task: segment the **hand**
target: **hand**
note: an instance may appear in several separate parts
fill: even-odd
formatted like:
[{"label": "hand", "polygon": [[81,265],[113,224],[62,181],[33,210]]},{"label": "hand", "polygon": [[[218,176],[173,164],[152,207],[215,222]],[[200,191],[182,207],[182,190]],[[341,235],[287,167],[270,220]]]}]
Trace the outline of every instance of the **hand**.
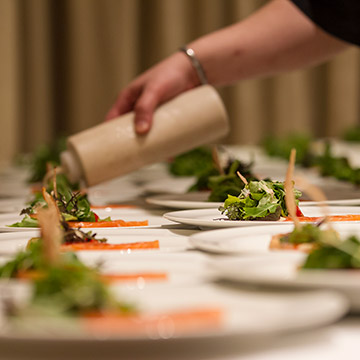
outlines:
[{"label": "hand", "polygon": [[184,53],[178,52],[148,70],[133,81],[124,89],[120,93],[115,103],[107,114],[106,119],[109,120],[131,111],[135,111],[135,127],[136,133],[140,135],[145,134],[150,130],[152,124],[154,110],[161,104],[173,98],[179,94],[200,85],[200,83],[196,73],[191,63]]}]

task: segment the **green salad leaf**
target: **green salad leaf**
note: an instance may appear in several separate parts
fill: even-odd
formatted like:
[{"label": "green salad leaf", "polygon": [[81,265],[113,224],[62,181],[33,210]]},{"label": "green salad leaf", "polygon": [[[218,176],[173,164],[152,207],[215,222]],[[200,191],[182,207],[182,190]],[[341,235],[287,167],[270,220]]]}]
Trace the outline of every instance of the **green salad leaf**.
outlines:
[{"label": "green salad leaf", "polygon": [[298,227],[295,227],[293,231],[290,233],[286,234],[280,238],[280,242],[285,243],[299,244],[308,243],[314,243],[318,242],[323,230],[321,230],[319,226],[315,226],[312,224],[305,224]]},{"label": "green salad leaf", "polygon": [[226,201],[227,195],[231,195],[238,196],[245,185],[236,173],[239,172],[245,177],[247,181],[258,180],[252,172],[251,169],[252,163],[245,164],[237,160],[233,160],[225,170],[225,175],[210,176],[208,182],[208,186],[211,191],[209,196],[208,201],[215,202],[221,202]]},{"label": "green salad leaf", "polygon": [[55,197],[58,206],[61,213],[68,219],[67,221],[75,220],[76,221],[88,221],[93,222],[97,220],[95,214],[92,210],[86,194],[68,192],[64,194],[58,193],[58,197]]},{"label": "green salad leaf", "polygon": [[253,180],[257,180],[256,176],[251,172],[252,163],[244,163],[238,160],[229,159],[228,163],[224,170],[224,174],[220,174],[218,170],[214,166],[206,172],[204,172],[198,176],[196,183],[191,186],[188,191],[196,191],[209,190],[211,191],[209,196],[208,201],[215,202],[224,202],[228,194],[237,196],[239,195],[244,186],[243,181],[238,177],[237,172],[240,172],[248,181]]},{"label": "green salad leaf", "polygon": [[197,178],[194,184],[189,187],[188,192],[200,191],[204,191],[209,190],[209,180],[212,176],[216,176],[219,175],[219,171],[214,167],[212,167],[205,170],[201,173],[197,175]]},{"label": "green salad leaf", "polygon": [[[269,156],[275,156],[288,160],[291,149],[295,148],[297,151],[296,163],[305,167],[316,167],[322,176],[326,176],[333,177],[339,180],[349,182],[360,186],[360,168],[352,167],[347,157],[341,156],[333,156],[331,149],[331,145],[329,142],[325,144],[324,152],[321,154],[315,153],[311,148],[312,138],[303,134],[294,134],[284,138],[272,137],[267,137],[263,142],[264,149]],[[353,131],[354,139],[357,135],[356,131]]]},{"label": "green salad leaf", "polygon": [[[223,206],[218,207],[222,214],[226,215],[229,220],[278,220],[281,216],[286,217],[288,214],[285,202],[285,195],[284,184],[281,182],[265,180],[261,180],[259,181],[250,181],[243,189],[238,197],[230,195],[228,197],[225,201]],[[297,200],[301,196],[301,192],[295,189],[294,190],[294,195]]]},{"label": "green salad leaf", "polygon": [[31,183],[42,181],[47,171],[47,164],[49,163],[55,166],[60,165],[60,153],[66,149],[66,137],[62,136],[57,139],[53,144],[44,144],[39,146],[34,152],[31,159],[30,164],[30,168],[31,174],[28,180]]},{"label": "green salad leaf", "polygon": [[263,141],[263,146],[266,152],[270,156],[279,157],[288,160],[290,155],[291,150],[294,148],[296,149],[296,163],[301,165],[305,167],[309,167],[314,165],[314,155],[311,149],[312,137],[306,134],[300,134],[291,134],[285,137],[267,136]]},{"label": "green salad leaf", "polygon": [[176,176],[198,176],[212,168],[213,168],[213,163],[212,154],[210,149],[206,147],[200,147],[177,156],[174,159],[169,165],[169,169],[170,173]]},{"label": "green salad leaf", "polygon": [[353,168],[349,161],[346,157],[337,157],[332,155],[331,146],[328,142],[325,147],[324,152],[321,156],[317,156],[316,165],[319,169],[322,176],[329,176],[334,177],[337,179],[350,182],[356,185],[360,185],[360,168]]},{"label": "green salad leaf", "polygon": [[[0,278],[13,278],[17,276],[19,272],[23,272],[35,270],[44,270],[48,268],[48,264],[45,260],[43,256],[43,246],[42,242],[40,238],[33,238],[28,244],[27,248],[23,251],[18,252],[13,259],[0,266]],[[73,267],[84,266],[75,254],[71,252],[65,252],[61,254],[61,263]]]},{"label": "green salad leaf", "polygon": [[343,269],[360,268],[360,242],[355,236],[351,236],[343,240],[340,237],[339,233],[331,228],[322,230],[319,226],[312,224],[302,224],[301,226],[295,227],[293,231],[280,237],[280,242],[284,243],[301,244],[313,244],[314,246],[302,266],[302,269]]},{"label": "green salad leaf", "polygon": [[19,222],[18,222],[15,223],[7,226],[11,227],[37,227],[39,226],[38,221],[37,219],[33,218],[26,214],[23,219]]},{"label": "green salad leaf", "polygon": [[[40,277],[34,281],[34,287],[32,299],[32,305],[39,309],[42,308],[56,308],[58,312],[69,314],[77,314],[88,311],[120,310],[123,307],[117,301],[111,293],[107,285],[101,279],[98,272],[82,264],[79,266],[66,266],[60,265],[47,268],[44,276]],[[128,310],[130,307],[124,305],[124,309]]]},{"label": "green salad leaf", "polygon": [[[79,191],[79,183],[71,183],[68,178],[65,174],[56,174],[56,183],[57,191],[62,194],[70,194]],[[42,191],[38,191],[34,193],[33,198],[26,204],[29,206],[21,211],[20,215],[25,214],[34,214],[34,208],[39,205],[46,206],[46,204],[41,192]],[[52,178],[48,180],[45,188],[48,193],[52,193],[54,189]]]},{"label": "green salad leaf", "polygon": [[[50,193],[55,200],[64,220],[67,221],[82,221],[86,222],[105,221],[111,221],[110,217],[103,219],[98,219],[94,212],[91,210],[91,206],[86,194],[82,194],[79,192],[73,192],[70,187],[67,178],[59,175],[58,174],[60,182],[57,186],[57,196],[55,196],[52,185],[48,187]],[[21,211],[20,215],[26,214],[20,222],[18,222],[8,226],[13,227],[39,227],[38,222],[36,218],[32,218],[31,215],[34,214],[37,206],[47,206],[43,198],[41,192],[32,203],[26,208]]]},{"label": "green salad leaf", "polygon": [[360,268],[359,251],[360,253],[360,242],[355,236],[351,236],[346,239],[338,242],[338,246],[334,246],[329,243],[325,243],[320,241],[320,246],[311,252],[308,256],[305,262],[302,267],[304,269],[343,269]]}]

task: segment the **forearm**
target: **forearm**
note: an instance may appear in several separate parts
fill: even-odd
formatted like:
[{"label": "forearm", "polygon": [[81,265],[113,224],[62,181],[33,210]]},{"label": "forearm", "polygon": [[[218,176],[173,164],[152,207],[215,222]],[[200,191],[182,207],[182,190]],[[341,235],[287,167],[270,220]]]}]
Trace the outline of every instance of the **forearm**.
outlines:
[{"label": "forearm", "polygon": [[194,50],[204,69],[210,83],[214,85],[226,85],[243,79],[274,74],[316,64],[326,60],[346,48],[347,44],[329,35],[320,29],[288,0],[273,0],[273,1],[248,18],[241,22],[203,37],[189,44]]}]

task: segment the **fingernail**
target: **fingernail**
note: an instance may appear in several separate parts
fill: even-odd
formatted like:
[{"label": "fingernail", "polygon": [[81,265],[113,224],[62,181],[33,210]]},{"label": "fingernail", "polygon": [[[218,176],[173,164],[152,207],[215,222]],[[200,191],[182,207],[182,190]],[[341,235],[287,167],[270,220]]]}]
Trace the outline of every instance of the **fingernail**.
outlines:
[{"label": "fingernail", "polygon": [[148,131],[149,127],[149,124],[145,121],[139,121],[137,122],[136,123],[136,132],[140,133],[144,133]]}]

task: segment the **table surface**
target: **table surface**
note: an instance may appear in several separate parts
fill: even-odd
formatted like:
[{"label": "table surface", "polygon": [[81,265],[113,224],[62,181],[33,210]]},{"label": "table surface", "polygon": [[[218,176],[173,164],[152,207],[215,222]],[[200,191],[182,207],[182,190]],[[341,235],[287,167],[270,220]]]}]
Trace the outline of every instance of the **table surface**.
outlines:
[{"label": "table surface", "polygon": [[[138,359],[142,358],[151,359],[165,359],[224,360],[246,359],[251,360],[273,360],[334,359],[359,359],[360,323],[360,316],[354,315],[348,315],[344,318],[329,326],[305,331],[267,338],[254,342],[245,342],[240,339],[230,339],[222,342],[194,344],[191,349],[183,347],[158,349],[150,353],[139,349],[129,354],[123,353],[121,358]],[[127,198],[126,202],[155,212],[159,217],[168,210],[146,204],[144,200],[145,195],[135,191],[133,197]],[[140,174],[130,176],[125,180],[141,190],[146,180],[151,180],[154,176],[151,169],[140,170]],[[13,344],[0,349],[0,359],[12,358],[15,353],[15,345]],[[37,358],[61,358],[65,354],[56,354],[48,352],[44,348],[44,353],[34,357],[28,353],[24,357],[28,359]],[[6,175],[6,182],[1,176],[0,170],[0,188],[2,183],[8,185],[10,176]],[[108,354],[104,351],[104,357],[111,358],[120,358],[119,354]],[[182,225],[175,225],[179,228],[190,228]],[[86,359],[92,358],[91,354],[87,354]],[[102,190],[101,185],[96,191]],[[10,173],[7,168],[5,174]],[[20,177],[22,182],[24,177]]]}]

